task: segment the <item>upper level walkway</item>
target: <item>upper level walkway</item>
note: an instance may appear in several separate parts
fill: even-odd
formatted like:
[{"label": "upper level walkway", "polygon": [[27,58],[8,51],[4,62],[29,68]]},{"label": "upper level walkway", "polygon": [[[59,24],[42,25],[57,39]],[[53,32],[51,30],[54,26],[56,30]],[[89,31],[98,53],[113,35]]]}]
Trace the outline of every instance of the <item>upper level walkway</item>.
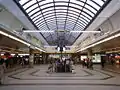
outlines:
[{"label": "upper level walkway", "polygon": [[15,71],[8,73],[6,73],[5,82],[4,80],[4,85],[0,86],[0,90],[20,90],[55,90],[59,89],[57,90],[89,90],[87,89],[92,90],[120,90],[120,70],[119,66],[106,66],[105,69],[101,69],[101,66],[99,65],[94,65],[94,69],[92,70],[84,68],[81,67],[83,66],[77,65],[75,67],[76,72],[75,74],[69,73],[46,73],[47,67],[49,66],[45,65],[41,65],[39,66],[34,66],[34,68],[25,68],[19,69]]}]

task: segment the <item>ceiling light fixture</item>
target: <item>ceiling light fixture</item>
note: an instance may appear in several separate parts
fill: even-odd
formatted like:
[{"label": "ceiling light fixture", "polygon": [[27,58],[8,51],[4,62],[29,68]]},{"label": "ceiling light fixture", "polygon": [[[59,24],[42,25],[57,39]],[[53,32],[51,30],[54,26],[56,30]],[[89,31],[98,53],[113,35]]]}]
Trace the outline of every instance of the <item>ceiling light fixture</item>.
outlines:
[{"label": "ceiling light fixture", "polygon": [[120,33],[117,34],[112,36],[102,40],[93,44],[83,48],[79,50],[76,51],[79,52],[87,49],[95,46],[102,43],[110,40],[120,36]]},{"label": "ceiling light fixture", "polygon": [[46,31],[34,30],[24,30],[23,32],[29,33],[32,32],[38,32],[47,33],[52,32],[50,33],[59,32],[64,32],[77,33],[101,33],[101,31],[75,31],[63,30],[51,31]]},{"label": "ceiling light fixture", "polygon": [[12,39],[20,42],[28,46],[30,46],[30,44],[18,38],[6,33],[2,31],[0,31],[0,35],[1,34],[8,37]]},{"label": "ceiling light fixture", "polygon": [[45,33],[49,32],[53,33],[55,31],[46,31],[34,30],[26,30],[22,32],[29,32],[27,33],[32,32],[41,32]]},{"label": "ceiling light fixture", "polygon": [[37,47],[34,48],[40,51],[45,52],[47,52]]},{"label": "ceiling light fixture", "polygon": [[69,31],[72,33],[101,33],[101,31]]}]

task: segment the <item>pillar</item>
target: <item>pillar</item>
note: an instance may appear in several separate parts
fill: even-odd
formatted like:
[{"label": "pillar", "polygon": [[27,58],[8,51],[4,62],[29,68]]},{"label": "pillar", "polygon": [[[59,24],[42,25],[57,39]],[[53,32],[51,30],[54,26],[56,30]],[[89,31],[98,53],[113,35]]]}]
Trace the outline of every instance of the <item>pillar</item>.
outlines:
[{"label": "pillar", "polygon": [[87,54],[88,58],[91,59],[92,59],[92,50],[90,49],[88,49]]},{"label": "pillar", "polygon": [[34,56],[33,49],[29,47],[29,67],[32,68],[33,68],[34,60]]},{"label": "pillar", "polygon": [[46,64],[46,54],[44,53],[42,53],[43,59],[43,64]]}]

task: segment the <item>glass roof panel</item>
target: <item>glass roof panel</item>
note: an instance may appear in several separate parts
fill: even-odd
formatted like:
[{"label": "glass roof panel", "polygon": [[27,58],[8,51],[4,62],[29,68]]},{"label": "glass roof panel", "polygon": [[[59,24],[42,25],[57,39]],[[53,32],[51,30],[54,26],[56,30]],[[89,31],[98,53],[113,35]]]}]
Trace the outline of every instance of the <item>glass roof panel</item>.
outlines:
[{"label": "glass roof panel", "polygon": [[43,33],[42,31],[42,34],[46,37],[47,37],[51,34],[49,33]]},{"label": "glass roof panel", "polygon": [[31,16],[30,15],[31,19],[33,19],[39,16],[40,14],[41,16],[41,12],[39,12],[35,14]]},{"label": "glass roof panel", "polygon": [[[76,0],[79,1],[85,2],[87,0]],[[72,2],[74,2],[74,0],[69,0]]]},{"label": "glass roof panel", "polygon": [[75,23],[73,21],[72,23],[68,22],[67,24],[66,22],[66,29],[68,27],[72,28],[73,27]]},{"label": "glass roof panel", "polygon": [[[96,4],[90,0],[87,0],[87,3],[91,5],[98,10],[101,8]],[[98,0],[96,0],[96,1],[97,1]]]},{"label": "glass roof panel", "polygon": [[70,26],[66,25],[65,30],[70,31],[72,31],[73,27],[74,26]]},{"label": "glass roof panel", "polygon": [[72,10],[79,13],[82,11],[74,8],[69,7],[69,10]]},{"label": "glass roof panel", "polygon": [[40,18],[35,21],[33,22],[37,24],[38,23],[45,20],[42,19]]},{"label": "glass roof panel", "polygon": [[53,10],[45,12],[44,11],[43,15],[47,15],[53,13],[55,13],[55,11]]},{"label": "glass roof panel", "polygon": [[67,13],[67,10],[56,10],[56,14],[61,13]]},{"label": "glass roof panel", "polygon": [[91,20],[93,18],[87,14],[83,12],[81,14],[85,15],[87,17]]},{"label": "glass roof panel", "polygon": [[[29,7],[35,3],[37,3],[36,0],[32,0],[30,1],[22,7],[25,9]],[[25,0],[21,0],[23,1]]]},{"label": "glass roof panel", "polygon": [[84,23],[88,24],[88,22],[84,19],[80,17],[79,16],[79,20],[83,21]]},{"label": "glass roof panel", "polygon": [[85,7],[92,11],[92,12],[97,13],[97,9],[94,8],[86,4]]},{"label": "glass roof panel", "polygon": [[101,6],[105,3],[101,0],[92,0],[94,1],[100,5]]},{"label": "glass roof panel", "polygon": [[[79,25],[86,26],[87,26],[87,23],[83,23],[85,22],[79,20],[80,23],[76,23],[78,24],[79,27]],[[76,24],[76,26],[77,26],[77,25]]]},{"label": "glass roof panel", "polygon": [[55,23],[54,20],[50,20],[52,21],[47,21],[47,24],[56,25],[56,21]]},{"label": "glass roof panel", "polygon": [[55,5],[63,5],[67,6],[68,4],[69,3],[61,2],[56,2]]},{"label": "glass roof panel", "polygon": [[39,15],[37,16],[31,20],[35,21],[43,17],[41,16],[43,15]]},{"label": "glass roof panel", "polygon": [[71,31],[72,31],[72,28],[74,27],[69,27],[67,25],[65,29]]},{"label": "glass roof panel", "polygon": [[70,0],[54,0],[55,2],[58,1],[67,1],[68,2]]},{"label": "glass roof panel", "polygon": [[77,18],[79,17],[72,14],[68,13],[68,17],[72,17]]},{"label": "glass roof panel", "polygon": [[42,4],[41,9],[42,9],[55,5],[52,3],[49,4],[43,5]]},{"label": "glass roof panel", "polygon": [[28,14],[30,16],[35,13],[40,11],[40,8],[38,8]]},{"label": "glass roof panel", "polygon": [[72,2],[78,4],[82,6],[84,6],[84,2],[86,1],[82,2],[78,0],[69,0]]},{"label": "glass roof panel", "polygon": [[90,14],[93,18],[94,14],[88,10],[84,8],[83,11],[88,12],[86,13]]},{"label": "glass roof panel", "polygon": [[79,26],[77,25],[74,30],[76,31],[80,30],[78,31],[81,31],[85,28],[83,26]]},{"label": "glass roof panel", "polygon": [[44,18],[51,17],[55,17],[55,13],[50,13],[52,14],[44,15]]},{"label": "glass roof panel", "polygon": [[48,17],[44,20],[49,20],[50,19],[55,20],[55,16],[51,17]]},{"label": "glass roof panel", "polygon": [[49,23],[50,22],[54,23],[52,22],[56,23],[56,20],[54,19],[49,19],[51,20],[45,20]]},{"label": "glass roof panel", "polygon": [[[66,28],[65,28],[66,30],[72,30],[74,26],[70,24],[69,26],[68,24],[66,24]],[[71,26],[70,25],[71,25]]]},{"label": "glass roof panel", "polygon": [[48,25],[49,27],[52,31],[56,31],[58,29],[54,28],[57,26],[55,25]]},{"label": "glass roof panel", "polygon": [[82,9],[82,7],[71,3],[69,5],[76,8],[81,9]]},{"label": "glass roof panel", "polygon": [[[59,25],[57,26],[63,26],[64,28],[64,23],[60,22],[56,23]],[[64,21],[63,20],[63,22],[64,22]]]},{"label": "glass roof panel", "polygon": [[34,23],[38,26],[42,23],[43,24],[44,23],[45,24],[44,20],[39,21],[41,22]]},{"label": "glass roof panel", "polygon": [[53,0],[40,0],[42,1],[38,4],[41,6],[47,3],[53,2]]},{"label": "glass roof panel", "polygon": [[30,0],[21,0],[18,2],[22,5]]},{"label": "glass roof panel", "polygon": [[54,10],[54,7],[51,8],[43,9],[42,10],[43,13],[51,10]]},{"label": "glass roof panel", "polygon": [[57,9],[61,10],[65,10],[63,9],[67,10],[67,7],[55,7],[56,11]]},{"label": "glass roof panel", "polygon": [[79,13],[75,12],[69,10],[68,13],[73,13],[75,15],[79,16]]},{"label": "glass roof panel", "polygon": [[35,8],[38,7],[38,4],[36,4],[32,6],[25,11],[28,13]]},{"label": "glass roof panel", "polygon": [[39,27],[43,27],[41,28],[46,27],[47,29],[46,24],[45,22],[41,24],[40,22],[37,26]]},{"label": "glass roof panel", "polygon": [[[55,30],[59,29],[66,30],[66,29],[73,30],[85,30],[94,20],[100,12],[99,11],[104,9],[104,7],[109,3],[108,1],[110,0],[19,0],[19,4],[18,7],[20,5],[22,6],[25,14],[32,23],[35,26],[39,28],[37,29],[44,30]],[[70,44],[72,44],[69,42],[75,42],[73,41],[77,38],[78,34],[71,34],[71,33],[66,37],[65,37],[66,42],[67,40],[66,38],[68,37],[73,38],[68,40],[71,40],[67,43]],[[49,35],[52,40],[55,40],[55,38],[59,37],[65,34],[61,33],[58,34],[54,33],[51,37],[50,33]],[[49,39],[48,38],[44,38],[48,41],[49,43]],[[47,36],[43,33],[43,36]],[[18,0],[16,0],[15,4],[17,1],[18,3]],[[53,44],[51,41],[50,42]],[[27,14],[29,15],[26,15]]]},{"label": "glass roof panel", "polygon": [[48,25],[44,22],[40,22],[36,24],[38,25],[36,26],[43,27],[41,26],[46,26]]},{"label": "glass roof panel", "polygon": [[43,0],[36,0],[39,1],[45,1]]},{"label": "glass roof panel", "polygon": [[52,23],[48,23],[48,26],[52,29],[56,27],[56,23],[51,22],[53,23],[51,24]]},{"label": "glass roof panel", "polygon": [[49,29],[45,26],[39,27],[38,25],[39,29],[39,30],[44,31],[44,30],[48,30]]},{"label": "glass roof panel", "polygon": [[[44,22],[41,22],[37,23],[37,26],[42,27],[42,26],[46,26],[46,23]],[[48,22],[47,23],[48,25]]]},{"label": "glass roof panel", "polygon": [[69,24],[74,25],[75,21],[71,20],[67,20],[66,23],[67,24]]},{"label": "glass roof panel", "polygon": [[68,15],[67,19],[71,19],[76,21],[77,19],[78,18],[70,17]]},{"label": "glass roof panel", "polygon": [[89,23],[90,21],[90,19],[82,15],[79,16],[81,17],[88,21]]}]

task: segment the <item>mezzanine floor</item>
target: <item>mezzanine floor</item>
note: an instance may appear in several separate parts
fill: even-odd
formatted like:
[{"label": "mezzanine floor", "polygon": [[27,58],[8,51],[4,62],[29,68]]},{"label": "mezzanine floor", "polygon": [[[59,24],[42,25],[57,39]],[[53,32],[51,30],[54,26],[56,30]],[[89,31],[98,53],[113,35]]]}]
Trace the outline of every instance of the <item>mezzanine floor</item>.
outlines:
[{"label": "mezzanine floor", "polygon": [[40,65],[42,66],[34,66],[34,68],[26,68],[20,69],[10,73],[7,73],[5,78],[4,85],[2,85],[0,86],[0,90],[94,90],[120,90],[120,68],[115,66],[116,67],[108,66],[103,70],[101,69],[100,65],[94,65],[94,70],[86,69],[87,68],[82,68],[82,66],[78,65],[74,66],[76,67],[76,72],[75,74],[69,73],[46,73],[47,67],[49,66],[45,65]]}]

